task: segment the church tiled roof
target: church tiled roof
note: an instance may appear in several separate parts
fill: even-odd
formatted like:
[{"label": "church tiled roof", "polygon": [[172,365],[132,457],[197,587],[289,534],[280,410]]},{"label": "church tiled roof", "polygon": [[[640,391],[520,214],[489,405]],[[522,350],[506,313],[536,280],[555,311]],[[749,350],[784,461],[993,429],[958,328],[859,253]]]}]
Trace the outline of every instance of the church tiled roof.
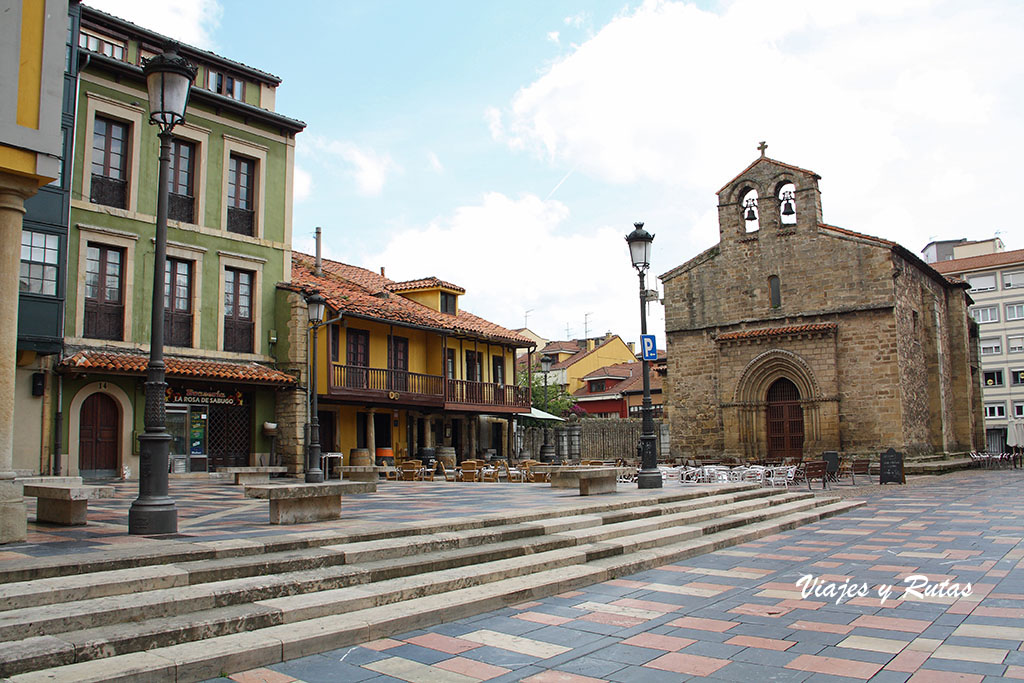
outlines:
[{"label": "church tiled roof", "polygon": [[766,157],[763,156],[758,158],[716,192],[717,195],[726,189],[755,166],[762,162],[766,162],[804,174],[812,176],[816,179],[820,179],[821,176],[812,171]]},{"label": "church tiled roof", "polygon": [[756,329],[721,334],[716,337],[716,341],[723,341],[760,338],[798,334],[833,332],[837,327],[836,323],[813,323],[803,325]]},{"label": "church tiled roof", "polygon": [[333,310],[363,318],[427,328],[433,330],[504,342],[519,347],[534,346],[533,340],[461,309],[455,314],[442,313],[391,291],[396,282],[366,269],[326,259],[322,260],[321,276],[315,275],[314,257],[293,251],[292,282],[281,285],[307,295],[319,291]]},{"label": "church tiled roof", "polygon": [[[242,363],[174,357],[169,356],[165,358],[166,374],[171,377],[183,377],[263,384],[291,385],[295,383],[295,378],[289,374],[255,363]],[[130,374],[142,374],[146,372],[149,358],[145,355],[122,352],[99,350],[81,350],[60,361],[58,367],[63,371],[97,371]]]}]

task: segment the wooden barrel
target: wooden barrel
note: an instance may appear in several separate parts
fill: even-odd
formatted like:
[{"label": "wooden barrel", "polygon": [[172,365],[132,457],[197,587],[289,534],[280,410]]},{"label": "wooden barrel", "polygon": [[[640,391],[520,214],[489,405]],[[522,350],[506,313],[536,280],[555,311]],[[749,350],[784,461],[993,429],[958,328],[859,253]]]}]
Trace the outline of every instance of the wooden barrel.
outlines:
[{"label": "wooden barrel", "polygon": [[390,447],[378,447],[376,450],[376,456],[375,463],[379,466],[383,465],[392,466],[396,465],[393,449]]},{"label": "wooden barrel", "polygon": [[449,469],[454,469],[456,466],[456,456],[454,447],[448,446],[441,446],[436,448],[436,457]]},{"label": "wooden barrel", "polygon": [[355,448],[350,451],[349,465],[354,466],[369,466],[373,465],[369,449],[363,448]]}]

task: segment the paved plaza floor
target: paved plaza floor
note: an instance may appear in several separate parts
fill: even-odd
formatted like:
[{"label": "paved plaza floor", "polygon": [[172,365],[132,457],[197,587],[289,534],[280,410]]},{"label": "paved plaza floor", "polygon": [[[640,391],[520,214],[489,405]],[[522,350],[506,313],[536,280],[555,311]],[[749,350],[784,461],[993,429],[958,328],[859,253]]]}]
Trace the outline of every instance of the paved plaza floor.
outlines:
[{"label": "paved plaza floor", "polygon": [[[851,512],[784,533],[560,595],[402,635],[232,675],[229,680],[244,682],[395,681],[634,681],[646,683],[689,680],[764,681],[987,681],[1024,679],[1024,511],[1021,504],[1022,471],[966,471],[940,477],[919,477],[907,486],[857,487],[868,504]],[[462,487],[459,505],[485,490]],[[802,594],[800,581],[817,588],[817,593]],[[544,496],[522,492],[525,505],[532,494],[544,505]],[[409,509],[413,517],[425,511]]]}]

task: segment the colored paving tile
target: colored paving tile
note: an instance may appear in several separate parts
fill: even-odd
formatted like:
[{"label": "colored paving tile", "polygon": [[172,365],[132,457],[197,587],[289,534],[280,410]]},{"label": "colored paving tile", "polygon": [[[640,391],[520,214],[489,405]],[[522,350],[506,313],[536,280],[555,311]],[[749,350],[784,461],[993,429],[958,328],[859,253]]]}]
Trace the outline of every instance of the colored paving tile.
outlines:
[{"label": "colored paving tile", "polygon": [[[530,600],[500,611],[366,643],[333,656],[308,657],[230,676],[235,681],[303,681],[304,671],[337,672],[336,680],[472,681],[677,681],[692,677],[732,681],[775,680],[981,681],[987,676],[1024,680],[1024,507],[1016,505],[1024,471],[1005,470],[957,473],[909,487],[877,487],[868,493],[866,505],[853,512],[740,545],[555,596]],[[473,486],[414,482],[382,483],[376,494],[345,497],[341,521],[280,528],[268,524],[265,502],[245,499],[239,486],[172,480],[171,494],[179,503],[179,535],[175,539],[128,538],[125,533],[127,510],[138,491],[133,483],[116,483],[116,498],[91,502],[89,526],[65,529],[31,522],[29,542],[4,548],[0,561],[88,551],[131,543],[236,543],[279,534],[314,534],[436,518],[494,514],[496,492],[516,489],[501,504],[540,510],[564,503],[569,497],[545,487]],[[846,597],[803,595],[796,581],[806,574],[832,584],[865,584],[868,595]],[[944,582],[973,585],[971,595],[912,595],[907,583],[921,575],[933,586]]]}]

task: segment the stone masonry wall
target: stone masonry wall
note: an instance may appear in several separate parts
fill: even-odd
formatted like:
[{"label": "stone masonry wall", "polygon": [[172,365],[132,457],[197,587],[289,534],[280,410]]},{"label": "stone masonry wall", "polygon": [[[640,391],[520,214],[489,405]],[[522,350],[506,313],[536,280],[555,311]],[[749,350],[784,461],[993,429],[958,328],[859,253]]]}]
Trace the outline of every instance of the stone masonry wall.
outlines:
[{"label": "stone masonry wall", "polygon": [[304,299],[297,293],[278,288],[277,293],[279,310],[286,310],[290,313],[287,328],[287,359],[279,359],[278,368],[298,378],[296,389],[277,392],[276,415],[279,429],[276,446],[281,464],[288,468],[288,476],[299,476],[305,472],[305,425],[308,415],[305,389],[308,381],[306,364],[308,316]]}]

